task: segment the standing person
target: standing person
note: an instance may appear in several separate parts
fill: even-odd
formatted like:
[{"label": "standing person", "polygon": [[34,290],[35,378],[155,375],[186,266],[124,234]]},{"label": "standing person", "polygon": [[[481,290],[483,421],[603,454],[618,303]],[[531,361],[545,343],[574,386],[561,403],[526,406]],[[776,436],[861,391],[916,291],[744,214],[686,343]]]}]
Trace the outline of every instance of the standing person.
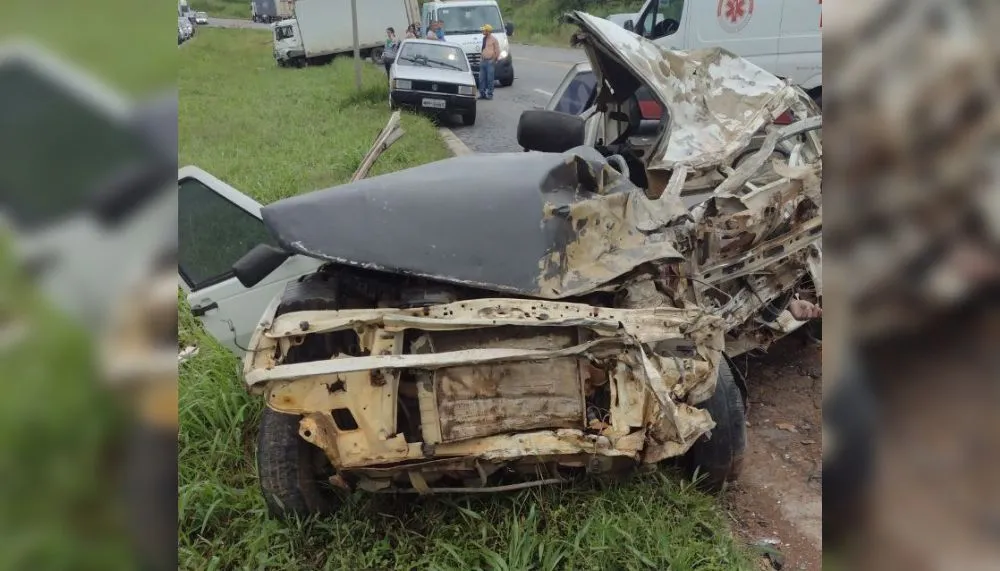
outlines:
[{"label": "standing person", "polygon": [[400,43],[396,35],[393,27],[388,27],[386,30],[386,37],[383,55],[383,62],[388,78],[391,66],[394,61]]},{"label": "standing person", "polygon": [[405,34],[405,39],[416,39],[417,37],[416,28],[416,24],[410,24],[407,28]]},{"label": "standing person", "polygon": [[445,41],[444,26],[444,22],[441,20],[436,20],[436,26],[435,31],[438,41]]},{"label": "standing person", "polygon": [[492,34],[492,26],[489,24],[484,24],[481,29],[483,33],[483,39],[481,53],[480,76],[480,99],[492,100],[493,99],[495,75],[495,65],[499,58],[500,50],[499,42],[496,37]]},{"label": "standing person", "polygon": [[426,35],[426,39],[437,40],[439,39],[436,29],[437,29],[437,20],[433,20],[428,23],[428,26]]}]

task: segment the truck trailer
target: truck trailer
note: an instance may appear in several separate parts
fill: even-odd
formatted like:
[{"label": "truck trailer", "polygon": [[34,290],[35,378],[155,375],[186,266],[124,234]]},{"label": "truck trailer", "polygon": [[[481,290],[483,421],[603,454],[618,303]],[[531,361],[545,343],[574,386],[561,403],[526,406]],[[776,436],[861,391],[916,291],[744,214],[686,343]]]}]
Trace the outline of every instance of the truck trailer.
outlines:
[{"label": "truck trailer", "polygon": [[[279,66],[298,66],[327,63],[337,55],[353,53],[354,46],[353,23],[351,11],[351,0],[296,0],[295,5],[295,17],[277,22],[273,29],[273,54]],[[401,38],[406,28],[419,14],[415,0],[365,0],[357,2],[358,41],[362,57],[380,59],[385,43],[385,29],[392,26]]]}]

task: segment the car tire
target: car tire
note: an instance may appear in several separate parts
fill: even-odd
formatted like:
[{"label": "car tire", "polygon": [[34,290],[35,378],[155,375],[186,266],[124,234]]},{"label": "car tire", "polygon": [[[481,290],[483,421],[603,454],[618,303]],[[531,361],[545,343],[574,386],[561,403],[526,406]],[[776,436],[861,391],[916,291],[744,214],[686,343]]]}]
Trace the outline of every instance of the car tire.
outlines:
[{"label": "car tire", "polygon": [[503,78],[499,80],[499,83],[501,87],[509,87],[513,84],[514,80],[514,78],[513,74],[508,78]]},{"label": "car tire", "polygon": [[260,488],[269,512],[274,517],[281,519],[296,517],[304,518],[316,514],[322,515],[331,513],[337,508],[336,493],[323,479],[317,465],[320,460],[325,460],[320,449],[301,438],[298,431],[301,416],[281,413],[265,406],[260,422],[257,443],[257,463]]},{"label": "car tire", "polygon": [[463,125],[468,126],[474,126],[476,122],[477,111],[475,107],[472,110],[462,114],[462,119]]},{"label": "car tire", "polygon": [[[260,488],[270,514],[281,519],[333,513],[340,503],[338,492],[328,484],[328,476],[336,473],[320,449],[301,438],[299,432],[300,415],[281,413],[265,406],[260,422],[257,443],[257,463]],[[297,311],[336,308],[337,291],[335,287],[323,279],[324,274],[313,274],[306,279],[289,283],[285,290],[275,316]],[[289,362],[297,360],[290,355]]]},{"label": "car tire", "polygon": [[723,359],[719,365],[716,389],[710,398],[696,406],[698,408],[708,411],[717,425],[711,433],[694,444],[685,457],[683,464],[689,475],[698,476],[700,485],[705,490],[713,493],[721,491],[726,483],[734,480],[739,476],[747,443],[746,413],[743,396],[736,381],[735,374],[727,360]]}]

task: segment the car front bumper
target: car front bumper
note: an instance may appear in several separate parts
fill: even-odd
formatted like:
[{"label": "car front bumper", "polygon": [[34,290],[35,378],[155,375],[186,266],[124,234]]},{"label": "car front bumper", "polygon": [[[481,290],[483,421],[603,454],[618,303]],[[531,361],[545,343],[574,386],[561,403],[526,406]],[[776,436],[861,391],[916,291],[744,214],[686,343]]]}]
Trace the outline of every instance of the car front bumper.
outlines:
[{"label": "car front bumper", "polygon": [[[430,112],[445,113],[466,113],[474,110],[476,106],[476,95],[471,96],[409,90],[399,90],[393,89],[389,95],[394,105],[412,108]],[[445,108],[426,107],[422,104],[424,99],[445,100]]]}]

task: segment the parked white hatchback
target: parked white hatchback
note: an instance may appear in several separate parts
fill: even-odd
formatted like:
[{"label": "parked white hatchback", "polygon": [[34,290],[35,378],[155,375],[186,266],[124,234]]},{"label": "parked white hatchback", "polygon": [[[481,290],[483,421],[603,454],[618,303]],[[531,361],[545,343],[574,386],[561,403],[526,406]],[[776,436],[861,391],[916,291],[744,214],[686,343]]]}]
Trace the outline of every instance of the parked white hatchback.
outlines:
[{"label": "parked white hatchback", "polygon": [[406,107],[438,115],[455,114],[462,116],[464,125],[474,125],[476,120],[476,82],[462,47],[457,44],[432,40],[410,39],[402,42],[390,71],[390,108]]}]

